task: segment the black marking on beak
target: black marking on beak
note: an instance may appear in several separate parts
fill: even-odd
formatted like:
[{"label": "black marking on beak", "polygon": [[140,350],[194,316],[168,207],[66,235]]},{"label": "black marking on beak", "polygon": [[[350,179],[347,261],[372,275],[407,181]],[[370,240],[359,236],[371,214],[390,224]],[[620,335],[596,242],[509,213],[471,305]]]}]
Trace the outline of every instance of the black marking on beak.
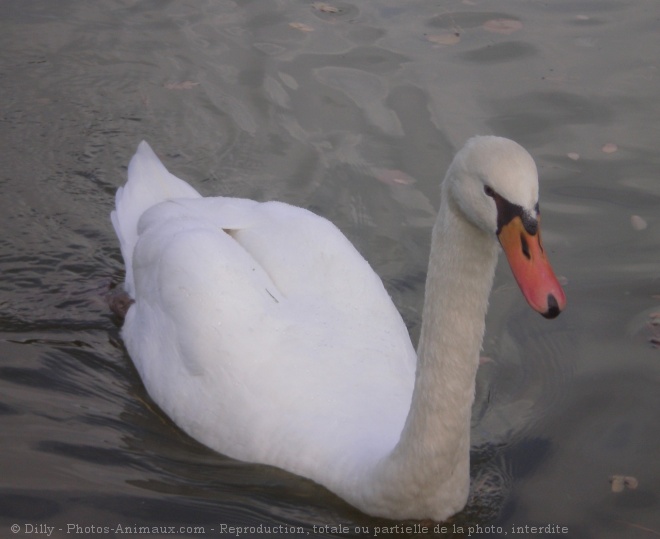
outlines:
[{"label": "black marking on beak", "polygon": [[528,234],[532,236],[536,235],[538,231],[538,218],[533,218],[527,211],[523,211],[522,219],[523,225]]},{"label": "black marking on beak", "polygon": [[524,234],[521,233],[520,236],[522,252],[526,259],[529,260],[531,259],[531,255],[529,251],[529,246],[526,238]]},{"label": "black marking on beak", "polygon": [[[487,186],[484,189],[485,193],[493,198],[496,204],[497,212],[497,227],[496,234],[499,235],[503,227],[513,220],[516,217],[520,217],[526,232],[531,236],[535,236],[538,231],[538,217],[535,217],[529,212],[520,206],[512,203],[497,193],[491,187]],[[538,202],[535,206],[537,216],[540,214]]]},{"label": "black marking on beak", "polygon": [[561,311],[559,307],[556,299],[553,294],[549,294],[547,299],[548,303],[548,310],[541,315],[548,319],[554,319],[559,315]]}]

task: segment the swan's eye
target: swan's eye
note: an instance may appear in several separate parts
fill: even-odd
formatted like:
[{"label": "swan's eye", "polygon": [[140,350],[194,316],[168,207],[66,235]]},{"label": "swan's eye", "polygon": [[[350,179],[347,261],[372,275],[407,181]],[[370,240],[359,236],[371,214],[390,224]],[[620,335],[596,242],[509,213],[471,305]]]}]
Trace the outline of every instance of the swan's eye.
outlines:
[{"label": "swan's eye", "polygon": [[496,193],[495,192],[490,186],[486,185],[484,187],[484,191],[487,196],[492,197],[494,198]]}]

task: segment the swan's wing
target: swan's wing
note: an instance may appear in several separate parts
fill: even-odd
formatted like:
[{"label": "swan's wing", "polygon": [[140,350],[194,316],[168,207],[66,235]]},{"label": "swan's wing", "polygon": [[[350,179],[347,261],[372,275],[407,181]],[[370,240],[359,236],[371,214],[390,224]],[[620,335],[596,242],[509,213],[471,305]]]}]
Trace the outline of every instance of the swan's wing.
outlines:
[{"label": "swan's wing", "polygon": [[336,226],[329,221],[305,209],[278,202],[258,203],[252,200],[218,197],[191,200],[182,199],[159,206],[156,211],[150,210],[141,221],[141,228],[149,227],[152,221],[161,222],[176,219],[178,215],[193,215],[198,219],[206,221],[211,228],[228,233],[246,252],[271,280],[281,294],[287,298],[316,298],[319,302],[330,303],[338,308],[373,317],[385,326],[399,325],[401,318],[379,278],[361,255]]},{"label": "swan's wing", "polygon": [[[220,198],[166,201],[148,210],[139,222],[139,238],[134,255],[136,301],[126,316],[124,339],[151,396],[178,424],[207,445],[238,458],[268,462],[309,475],[326,454],[328,464],[353,444],[366,453],[379,444],[386,449],[395,443],[410,405],[415,358],[405,326],[376,274],[334,225],[310,212],[283,204]],[[306,455],[290,452],[291,444],[308,447],[312,440],[316,447]]]}]

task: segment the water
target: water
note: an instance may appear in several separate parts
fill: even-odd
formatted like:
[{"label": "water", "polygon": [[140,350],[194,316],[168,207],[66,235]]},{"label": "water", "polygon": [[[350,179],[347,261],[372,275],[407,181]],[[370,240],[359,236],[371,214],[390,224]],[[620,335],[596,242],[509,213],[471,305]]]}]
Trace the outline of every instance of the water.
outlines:
[{"label": "water", "polygon": [[[5,1],[0,4],[0,74],[2,171],[0,334],[0,526],[3,536],[29,536],[53,526],[52,537],[119,535],[116,526],[174,526],[181,537],[223,536],[221,525],[301,528],[304,536],[370,536],[378,527],[402,524],[366,517],[313,483],[275,469],[236,462],[216,454],[183,435],[150,401],[120,341],[119,328],[101,298],[108,286],[122,281],[123,264],[108,216],[129,159],[140,139],[147,139],[174,173],[187,179],[203,193],[282,200],[309,208],[335,221],[382,276],[416,341],[437,186],[455,150],[473,133],[493,133],[514,138],[531,151],[540,168],[545,245],[557,272],[566,280],[569,309],[553,322],[529,313],[502,259],[491,301],[473,425],[473,472],[476,494],[465,512],[448,525],[446,535],[459,537],[481,525],[479,537],[504,537],[524,525],[567,527],[562,537],[652,537],[660,534],[660,433],[658,429],[660,351],[650,340],[660,338],[653,316],[660,311],[660,163],[657,126],[660,122],[658,4],[646,1],[594,2],[328,2],[338,13],[312,2],[146,1]],[[638,487],[614,494],[608,478],[617,474],[637,478]],[[390,536],[425,536],[418,530],[390,529]]]}]

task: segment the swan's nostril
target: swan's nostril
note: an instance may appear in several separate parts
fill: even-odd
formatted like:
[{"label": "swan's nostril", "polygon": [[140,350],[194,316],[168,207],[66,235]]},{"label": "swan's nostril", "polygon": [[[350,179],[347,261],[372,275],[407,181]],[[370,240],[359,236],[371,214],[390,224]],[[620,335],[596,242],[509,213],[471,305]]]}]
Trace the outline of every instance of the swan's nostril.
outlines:
[{"label": "swan's nostril", "polygon": [[522,234],[520,236],[522,252],[525,257],[527,260],[531,260],[531,256],[528,243],[525,234],[520,233]]}]

